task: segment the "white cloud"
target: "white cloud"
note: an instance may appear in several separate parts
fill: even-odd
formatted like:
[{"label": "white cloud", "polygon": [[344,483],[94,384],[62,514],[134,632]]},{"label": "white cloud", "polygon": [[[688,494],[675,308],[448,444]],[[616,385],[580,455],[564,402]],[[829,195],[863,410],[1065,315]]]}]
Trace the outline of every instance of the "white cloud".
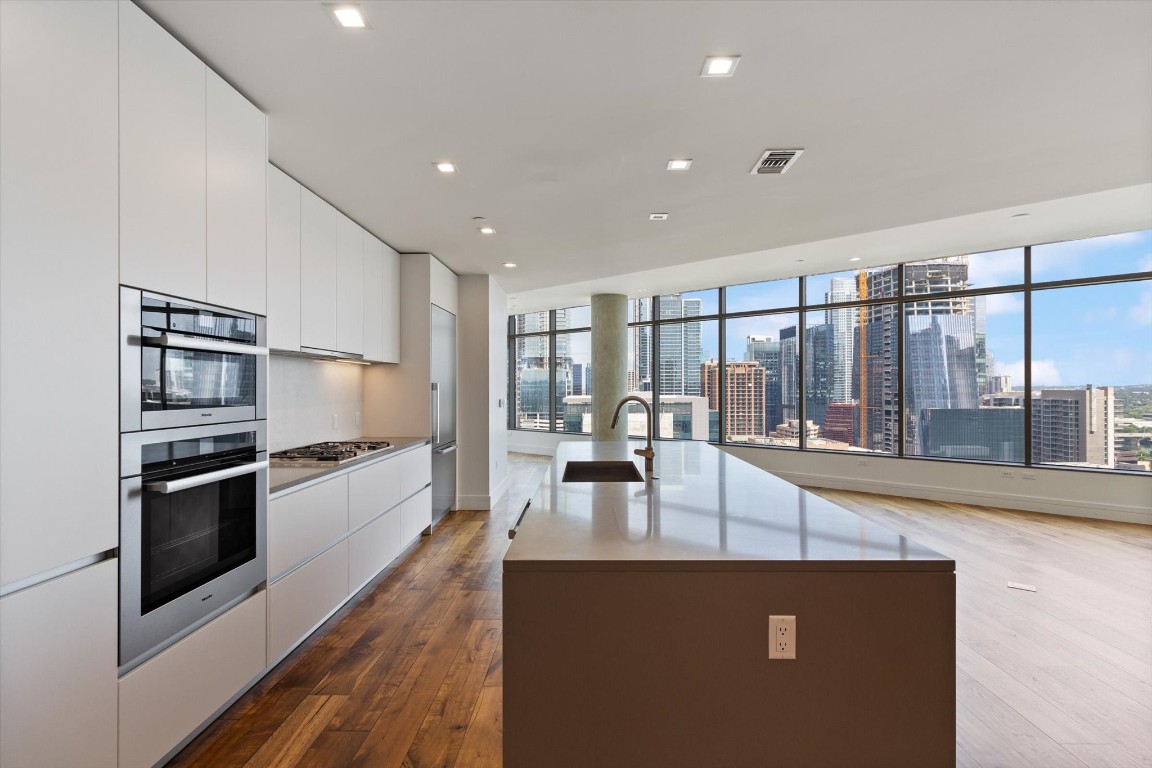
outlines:
[{"label": "white cloud", "polygon": [[[1033,277],[1043,279],[1044,274],[1050,272],[1066,273],[1085,260],[1094,257],[1099,258],[1101,252],[1112,248],[1147,242],[1148,234],[1143,231],[1137,231],[1087,239],[1054,243],[1033,247]],[[1099,274],[1099,270],[1093,270],[1093,274]]]},{"label": "white cloud", "polygon": [[[1032,364],[1032,387],[1047,386],[1059,386],[1063,381],[1061,375],[1054,360],[1034,360]],[[1014,386],[1023,388],[1024,378],[1024,360],[1019,360],[1014,362],[1002,363],[997,363],[996,367],[999,374],[1006,374],[1010,376]]]},{"label": "white cloud", "polygon": [[1090,310],[1082,314],[1081,319],[1082,324],[1089,324],[1114,321],[1118,315],[1118,310],[1114,307],[1109,307],[1099,310]]},{"label": "white cloud", "polygon": [[1139,302],[1128,310],[1128,318],[1138,326],[1147,326],[1152,325],[1152,290],[1146,290],[1141,292]]},{"label": "white cloud", "polygon": [[987,315],[1006,314],[1023,313],[1024,305],[1022,296],[1015,294],[993,294],[986,297],[985,310]]}]

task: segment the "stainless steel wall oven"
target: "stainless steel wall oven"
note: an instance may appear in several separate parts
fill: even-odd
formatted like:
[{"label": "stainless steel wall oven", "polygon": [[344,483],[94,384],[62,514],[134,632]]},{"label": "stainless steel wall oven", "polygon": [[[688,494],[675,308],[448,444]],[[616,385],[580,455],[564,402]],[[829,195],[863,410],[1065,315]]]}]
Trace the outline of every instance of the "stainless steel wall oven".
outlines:
[{"label": "stainless steel wall oven", "polygon": [[264,317],[148,292],[122,286],[121,291],[121,432],[262,419],[266,417],[267,348]]},{"label": "stainless steel wall oven", "polygon": [[268,465],[265,421],[254,421],[121,434],[120,665],[127,665],[178,638],[256,590],[266,580],[266,532]]}]

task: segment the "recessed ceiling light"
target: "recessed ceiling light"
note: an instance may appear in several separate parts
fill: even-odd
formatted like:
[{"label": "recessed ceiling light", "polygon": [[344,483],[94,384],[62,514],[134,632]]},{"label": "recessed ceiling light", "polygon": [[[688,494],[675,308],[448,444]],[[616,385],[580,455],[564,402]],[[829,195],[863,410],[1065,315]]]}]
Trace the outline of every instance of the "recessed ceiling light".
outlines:
[{"label": "recessed ceiling light", "polygon": [[494,234],[496,229],[490,226],[486,225],[479,228],[480,233],[487,235]]},{"label": "recessed ceiling light", "polygon": [[456,172],[457,168],[452,162],[438,162],[434,164],[438,171],[445,174],[451,174]]},{"label": "recessed ceiling light", "polygon": [[735,54],[734,56],[712,56],[706,57],[700,76],[703,77],[732,77],[741,57]]},{"label": "recessed ceiling light", "polygon": [[637,294],[638,293],[645,293],[649,292],[649,289],[643,288],[640,289],[636,289]]},{"label": "recessed ceiling light", "polygon": [[336,23],[343,28],[358,29],[368,29],[373,28],[360,5],[352,3],[325,3],[324,6]]},{"label": "recessed ceiling light", "polygon": [[649,213],[649,221],[663,221],[669,218],[669,213]]},{"label": "recessed ceiling light", "polygon": [[667,164],[667,170],[672,171],[676,171],[687,170],[691,167],[692,159],[670,159]]},{"label": "recessed ceiling light", "polygon": [[518,264],[511,262],[506,262],[502,264],[506,268],[516,268]]},{"label": "recessed ceiling light", "polygon": [[862,258],[860,257],[852,257],[848,259],[851,262],[855,262],[860,260]]}]

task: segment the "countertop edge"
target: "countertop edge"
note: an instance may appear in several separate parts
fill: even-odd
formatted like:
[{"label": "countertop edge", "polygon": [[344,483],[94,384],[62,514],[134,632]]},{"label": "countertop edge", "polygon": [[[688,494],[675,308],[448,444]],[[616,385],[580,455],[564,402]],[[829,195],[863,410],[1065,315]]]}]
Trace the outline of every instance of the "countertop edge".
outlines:
[{"label": "countertop edge", "polygon": [[394,443],[393,447],[382,453],[369,456],[329,468],[308,468],[316,470],[314,474],[269,486],[269,500],[274,499],[319,483],[397,456],[424,445],[431,445],[431,437],[420,437],[418,438],[392,438],[392,440],[403,440],[404,442]]}]

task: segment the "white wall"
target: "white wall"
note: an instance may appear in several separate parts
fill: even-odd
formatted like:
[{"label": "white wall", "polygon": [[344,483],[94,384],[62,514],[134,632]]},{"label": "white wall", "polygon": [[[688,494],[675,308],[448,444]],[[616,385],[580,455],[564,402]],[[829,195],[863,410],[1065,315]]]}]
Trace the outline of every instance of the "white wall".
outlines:
[{"label": "white wall", "polygon": [[[724,447],[727,452],[798,485],[840,489],[1118,521],[1152,525],[1152,476],[1123,473],[1099,473],[1036,467],[1028,469],[1036,479],[1023,479],[1023,468],[889,457],[849,455],[731,446]],[[587,436],[568,435],[509,430],[508,451],[552,455],[561,440],[588,440]],[[1014,477],[1002,478],[1002,471],[1013,471]],[[659,456],[659,441],[654,448]]]},{"label": "white wall", "polygon": [[[364,389],[365,366],[284,356],[273,354],[269,360],[268,439],[270,451],[277,451],[321,441],[354,439],[361,436],[371,436],[356,421],[361,412]],[[333,413],[337,420],[337,428],[332,425]]]},{"label": "white wall", "polygon": [[506,396],[507,338],[507,296],[491,277],[486,275],[466,275],[459,278],[458,308],[458,470],[458,504],[460,509],[490,509],[507,488],[507,446],[506,411],[502,403]]}]

